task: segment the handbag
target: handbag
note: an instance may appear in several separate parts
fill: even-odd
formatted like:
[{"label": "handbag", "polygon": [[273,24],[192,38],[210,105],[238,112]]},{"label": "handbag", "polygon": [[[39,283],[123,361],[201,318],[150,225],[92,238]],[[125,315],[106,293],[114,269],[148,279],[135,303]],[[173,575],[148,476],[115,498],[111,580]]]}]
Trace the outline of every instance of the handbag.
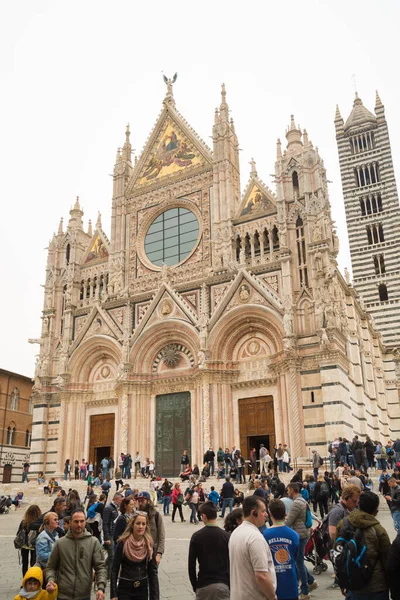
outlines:
[{"label": "handbag", "polygon": [[180,493],[177,497],[177,504],[178,506],[182,506],[184,502],[184,498],[183,494]]}]

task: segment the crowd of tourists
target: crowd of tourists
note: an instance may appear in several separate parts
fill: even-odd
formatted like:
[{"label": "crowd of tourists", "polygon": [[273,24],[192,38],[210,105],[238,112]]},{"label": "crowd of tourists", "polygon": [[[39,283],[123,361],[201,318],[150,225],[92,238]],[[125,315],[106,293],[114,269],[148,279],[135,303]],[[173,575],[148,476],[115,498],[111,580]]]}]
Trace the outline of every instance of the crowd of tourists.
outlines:
[{"label": "crowd of tourists", "polygon": [[[370,468],[364,442],[358,454],[357,437],[350,443],[339,438],[328,447],[333,469],[325,470],[319,453],[313,449],[311,457],[312,472],[305,473],[300,469],[290,475],[281,475],[292,470],[290,451],[286,445],[280,444],[271,453],[262,444],[246,462],[237,448],[214,451],[211,447],[204,453],[202,470],[191,469],[188,451],[181,454],[180,481],[171,481],[145,469],[139,459],[134,473],[149,479],[149,491],[136,489],[122,478],[122,469],[104,461],[98,494],[93,470],[80,474],[87,484],[86,496],[81,498],[76,489],[64,490],[58,481],[47,490],[54,497],[50,510],[43,514],[37,505],[28,506],[13,543],[21,551],[23,583],[18,598],[88,600],[94,585],[97,600],[103,600],[106,584],[111,586],[111,599],[125,600],[137,598],[156,600],[160,597],[158,567],[165,550],[164,519],[170,517],[174,524],[178,515],[181,522],[207,525],[193,532],[189,552],[189,577],[197,598],[269,599],[279,600],[308,599],[319,584],[306,567],[308,541],[318,533],[325,555],[333,561],[336,576],[330,587],[343,590],[350,600],[387,599],[400,600],[400,587],[395,573],[400,567],[400,472],[396,462],[399,439],[389,445],[394,451],[394,461],[378,462],[377,453]],[[365,545],[365,578],[356,584],[342,576],[339,566],[346,543],[338,544],[337,539],[352,540],[355,547]],[[380,502],[367,469],[381,467],[378,489],[388,504],[398,536],[392,545],[385,530],[376,518]],[[70,473],[67,460],[64,475]],[[215,527],[222,518],[223,527]]]}]

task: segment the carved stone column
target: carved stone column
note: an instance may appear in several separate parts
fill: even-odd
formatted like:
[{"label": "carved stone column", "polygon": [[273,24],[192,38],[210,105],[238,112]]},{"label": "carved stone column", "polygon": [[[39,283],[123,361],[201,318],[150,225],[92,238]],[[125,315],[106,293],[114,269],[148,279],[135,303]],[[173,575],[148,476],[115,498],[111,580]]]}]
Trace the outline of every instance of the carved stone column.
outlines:
[{"label": "carved stone column", "polygon": [[211,444],[210,423],[210,386],[208,380],[203,382],[202,389],[202,403],[203,425],[203,446],[205,451],[209,448]]},{"label": "carved stone column", "polygon": [[288,381],[289,385],[289,412],[290,416],[289,425],[289,430],[291,430],[292,436],[291,444],[294,449],[295,456],[303,456],[303,435],[304,433],[302,425],[302,420],[300,412],[298,388],[298,378],[296,366],[296,361],[290,361],[289,366],[289,377]]},{"label": "carved stone column", "polygon": [[121,398],[121,452],[127,455],[128,449],[128,396],[125,392]]}]

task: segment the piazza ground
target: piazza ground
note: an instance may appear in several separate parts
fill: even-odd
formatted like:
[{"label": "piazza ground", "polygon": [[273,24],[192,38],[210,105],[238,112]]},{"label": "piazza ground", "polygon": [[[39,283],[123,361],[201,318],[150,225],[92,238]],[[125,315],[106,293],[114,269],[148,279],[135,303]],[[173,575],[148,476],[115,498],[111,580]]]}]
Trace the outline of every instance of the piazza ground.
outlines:
[{"label": "piazza ground", "polygon": [[[33,479],[29,484],[25,484],[9,486],[0,485],[0,495],[5,493],[13,495],[21,488],[24,492],[24,498],[23,507],[4,515],[0,515],[0,561],[2,575],[0,579],[0,600],[11,600],[18,592],[22,578],[21,566],[18,562],[18,552],[14,549],[13,542],[20,520],[29,504],[38,503],[43,512],[51,507],[52,499],[43,494],[42,487],[37,485]],[[189,544],[192,533],[203,525],[196,526],[189,523],[189,509],[184,507],[186,523],[175,522],[171,524],[171,516],[164,519],[166,531],[166,550],[161,562],[159,575],[162,600],[188,600],[194,597],[187,574],[187,561]],[[312,598],[316,600],[334,599],[339,600],[343,597],[339,591],[325,590],[332,581],[332,569],[329,564],[328,572],[316,577],[320,587],[312,594]],[[392,540],[395,535],[391,516],[383,501],[378,517]],[[86,483],[79,481],[63,482],[64,488],[75,487],[83,498],[86,490]],[[148,490],[148,480],[140,479],[132,480],[130,486]],[[219,490],[219,482],[214,478],[209,478],[205,487],[207,491],[212,484]],[[110,599],[108,587],[106,591],[106,599]],[[377,480],[374,476],[375,488],[377,490]],[[222,527],[223,519],[218,519],[219,523]],[[248,486],[237,486],[245,490]],[[114,484],[111,492],[115,491]],[[157,505],[161,511],[163,507]]]}]

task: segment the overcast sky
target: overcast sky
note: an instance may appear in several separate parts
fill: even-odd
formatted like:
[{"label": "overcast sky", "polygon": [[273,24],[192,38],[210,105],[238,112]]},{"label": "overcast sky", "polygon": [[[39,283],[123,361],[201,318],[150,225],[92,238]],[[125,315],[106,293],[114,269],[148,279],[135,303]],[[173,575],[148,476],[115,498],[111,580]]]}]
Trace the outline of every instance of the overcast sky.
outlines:
[{"label": "overcast sky", "polygon": [[374,108],[376,88],[386,108],[396,172],[400,169],[400,127],[397,112],[400,102],[398,69],[399,47],[399,3],[394,1],[240,1],[165,2],[95,1],[22,0],[0,4],[0,124],[1,206],[0,237],[2,266],[0,367],[31,376],[38,347],[27,344],[27,338],[40,336],[46,256],[46,247],[62,216],[65,224],[76,195],[80,196],[85,221],[96,221],[97,211],[102,212],[103,227],[109,235],[113,168],[117,147],[123,145],[125,125],[130,121],[132,146],[140,153],[162,107],[165,88],[161,73],[179,74],[174,93],[178,110],[210,147],[214,109],[220,101],[220,84],[225,81],[228,101],[241,146],[241,189],[248,181],[250,157],[254,157],[260,177],[271,187],[277,137],[283,138],[292,113],[318,148],[327,168],[333,217],[337,224],[341,246],[339,268],[350,265],[334,125],[335,106],[338,102],[344,119],[350,113],[354,96],[353,73],[361,99],[370,110]]}]

